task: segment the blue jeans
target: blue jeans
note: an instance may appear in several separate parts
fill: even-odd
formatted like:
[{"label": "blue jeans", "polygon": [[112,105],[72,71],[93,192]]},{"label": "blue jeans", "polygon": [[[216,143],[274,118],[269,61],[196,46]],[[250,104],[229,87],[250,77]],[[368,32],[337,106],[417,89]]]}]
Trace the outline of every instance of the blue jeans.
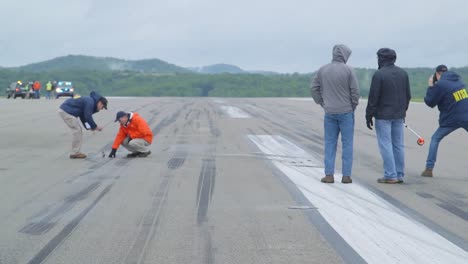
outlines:
[{"label": "blue jeans", "polygon": [[[436,130],[432,136],[428,155],[426,163],[426,168],[432,169],[434,168],[437,156],[438,148],[439,144],[443,138],[459,128],[463,127],[461,126],[458,126],[454,127],[440,127]],[[468,126],[464,127],[468,132]]]},{"label": "blue jeans", "polygon": [[384,177],[391,179],[402,179],[404,176],[404,169],[405,165],[404,160],[404,146],[403,119],[394,119],[390,120],[376,119],[375,121],[375,125],[378,143],[379,148],[381,156],[383,160],[384,172]]},{"label": "blue jeans", "polygon": [[349,113],[339,114],[329,114],[325,113],[324,122],[325,155],[324,159],[325,167],[325,175],[334,175],[334,171],[336,154],[338,137],[341,131],[342,149],[342,176],[351,176],[353,157],[354,120],[354,112]]}]

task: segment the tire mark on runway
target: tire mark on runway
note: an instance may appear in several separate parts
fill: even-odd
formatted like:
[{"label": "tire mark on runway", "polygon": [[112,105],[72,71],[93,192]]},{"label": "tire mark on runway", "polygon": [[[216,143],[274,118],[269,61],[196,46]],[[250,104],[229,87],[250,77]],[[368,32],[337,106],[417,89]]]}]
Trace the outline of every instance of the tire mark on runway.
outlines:
[{"label": "tire mark on runway", "polygon": [[209,110],[205,109],[205,114],[207,115],[210,132],[212,136],[216,137],[216,138],[221,136],[222,133],[220,129],[216,126],[213,118],[210,114]]},{"label": "tire mark on runway", "polygon": [[451,213],[461,218],[466,221],[468,221],[468,212],[456,206],[458,204],[463,205],[467,204],[463,201],[459,201],[456,199],[452,199],[452,201],[446,201],[443,199],[437,197],[429,193],[421,192],[416,192],[417,195],[424,198],[430,199],[434,199],[439,201],[435,204],[442,208]]},{"label": "tire mark on runway", "polygon": [[168,173],[164,175],[157,191],[153,198],[151,206],[146,213],[141,222],[139,226],[139,231],[131,248],[125,259],[124,263],[141,263],[144,259],[146,251],[147,246],[154,236],[161,217],[163,208],[164,208],[167,201],[168,190],[173,177],[172,173]]},{"label": "tire mark on runway", "polygon": [[48,208],[45,209],[35,217],[19,230],[19,232],[32,235],[41,235],[51,230],[60,220],[65,214],[75,207],[78,202],[85,199],[94,191],[100,186],[100,182],[95,182],[76,193],[68,196],[64,199],[63,203],[50,212]]},{"label": "tire mark on runway", "polygon": [[[162,179],[156,192],[154,195],[150,206],[139,225],[138,230],[139,230],[131,247],[123,263],[143,263],[146,255],[146,250],[149,244],[155,237],[159,223],[166,205],[169,188],[174,176],[172,171],[183,166],[188,155],[185,151],[179,149],[167,163],[167,167],[171,170],[163,174]],[[171,116],[166,118],[157,125],[153,130],[154,134],[158,133],[162,128],[166,127],[175,122],[183,111],[193,104],[187,104]],[[180,139],[175,142],[182,144],[187,143],[183,140]]]},{"label": "tire mark on runway", "polygon": [[212,238],[208,223],[208,210],[214,192],[216,172],[216,165],[214,157],[212,156],[203,159],[202,167],[200,173],[197,190],[197,199],[196,203],[197,213],[197,223],[198,227],[197,236],[198,240],[196,245],[198,245],[197,249],[200,253],[201,257],[200,263],[206,263],[210,264],[214,263],[214,252],[212,242]]},{"label": "tire mark on runway", "polygon": [[51,240],[27,263],[30,264],[37,264],[41,263],[48,258],[48,257],[57,247],[61,245],[66,238],[74,231],[81,221],[96,205],[111,189],[114,186],[111,184],[106,187],[92,203],[68,224]]},{"label": "tire mark on runway", "polygon": [[[197,225],[195,245],[199,245],[195,248],[201,257],[198,262],[210,264],[215,263],[214,251],[212,237],[208,219],[208,211],[214,193],[216,174],[216,162],[215,158],[216,148],[221,132],[217,126],[210,110],[205,107],[204,113],[208,121],[211,137],[207,142],[212,148],[206,152],[202,161],[202,166],[200,172],[197,189],[196,205]],[[213,108],[216,109],[213,105],[209,105]]]},{"label": "tire mark on runway", "polygon": [[172,170],[174,170],[182,166],[183,165],[188,154],[183,152],[180,152],[180,153],[173,154],[175,155],[167,162],[167,167]]},{"label": "tire mark on runway", "polygon": [[149,112],[153,115],[151,115],[151,119],[149,119],[147,123],[149,126],[153,125],[153,124],[156,120],[157,117],[159,113],[156,109],[154,109]]},{"label": "tire mark on runway", "polygon": [[459,217],[466,221],[468,221],[468,212],[465,211],[449,203],[444,202],[442,203],[437,203],[438,206]]},{"label": "tire mark on runway", "polygon": [[214,256],[215,250],[212,243],[212,236],[207,222],[205,222],[195,231],[196,235],[195,240],[193,245],[197,247],[196,249],[199,254],[195,260],[194,258],[192,263],[196,263],[211,264],[216,262]]},{"label": "tire mark on runway", "polygon": [[155,135],[159,133],[162,129],[170,125],[176,121],[181,113],[183,111],[193,104],[194,103],[189,103],[191,104],[186,104],[180,109],[176,112],[170,116],[165,118],[160,122],[152,129],[153,135]]},{"label": "tire mark on runway", "polygon": [[197,222],[199,225],[203,222],[207,222],[207,215],[210,202],[211,201],[215,185],[216,170],[216,166],[215,159],[211,157],[209,158],[203,159],[202,167],[199,178],[197,192]]}]

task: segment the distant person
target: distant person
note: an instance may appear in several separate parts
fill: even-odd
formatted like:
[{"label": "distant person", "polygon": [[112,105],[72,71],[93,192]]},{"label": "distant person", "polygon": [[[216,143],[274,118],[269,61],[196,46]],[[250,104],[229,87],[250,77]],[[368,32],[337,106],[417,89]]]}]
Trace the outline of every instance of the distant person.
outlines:
[{"label": "distant person", "polygon": [[378,179],[378,183],[387,183],[391,184],[398,183],[403,183],[404,179],[405,160],[404,155],[404,136],[403,132],[404,122],[411,98],[409,79],[405,71],[394,64],[397,58],[395,50],[387,48],[382,48],[377,51],[378,61],[378,71],[375,72],[372,79],[368,99],[368,103],[366,111],[366,123],[368,128],[372,130],[374,116],[378,144],[383,162],[384,172],[384,177]]},{"label": "distant person", "polygon": [[115,122],[119,121],[120,125],[119,131],[116,136],[109,157],[115,158],[117,149],[121,145],[132,153],[127,154],[127,157],[146,157],[152,153],[147,147],[151,145],[153,138],[153,134],[150,128],[145,120],[136,112],[129,112],[119,111],[116,115]]},{"label": "distant person", "polygon": [[51,95],[52,91],[52,85],[51,81],[48,81],[46,85],[46,99],[52,99]]},{"label": "distant person", "polygon": [[342,146],[342,183],[352,183],[351,175],[352,171],[354,127],[355,121],[354,113],[359,101],[359,90],[357,78],[355,74],[354,69],[346,64],[351,54],[351,50],[346,45],[334,45],[332,53],[332,62],[321,67],[316,74],[311,84],[311,95],[316,103],[321,105],[325,112],[324,119],[324,137],[325,145],[324,150],[325,176],[320,181],[324,183],[334,183],[335,162],[338,137],[341,132]]},{"label": "distant person", "polygon": [[40,94],[41,84],[40,82],[36,80],[36,82],[35,80],[32,86],[34,94],[33,98],[38,99],[40,98]]},{"label": "distant person", "polygon": [[432,136],[426,163],[426,167],[420,176],[429,177],[433,177],[433,170],[435,166],[439,144],[443,138],[459,128],[464,128],[468,133],[468,92],[465,85],[462,81],[461,77],[456,73],[452,71],[448,71],[446,65],[440,65],[436,68],[435,79],[431,77],[428,82],[429,87],[428,88],[424,100],[427,106],[433,108],[437,105],[440,112],[439,119],[439,126]]},{"label": "distant person", "polygon": [[89,94],[91,95],[78,98],[71,98],[66,100],[60,107],[58,111],[59,114],[69,128],[71,129],[73,137],[72,144],[72,152],[69,157],[72,159],[82,159],[86,158],[86,154],[81,153],[82,139],[82,129],[78,117],[85,128],[85,129],[95,131],[102,131],[102,127],[97,125],[93,119],[92,115],[103,109],[107,109],[107,99],[94,91]]},{"label": "distant person", "polygon": [[30,82],[24,82],[24,89],[26,92],[25,98],[29,99],[31,98],[33,93],[32,89],[32,85],[31,87]]}]

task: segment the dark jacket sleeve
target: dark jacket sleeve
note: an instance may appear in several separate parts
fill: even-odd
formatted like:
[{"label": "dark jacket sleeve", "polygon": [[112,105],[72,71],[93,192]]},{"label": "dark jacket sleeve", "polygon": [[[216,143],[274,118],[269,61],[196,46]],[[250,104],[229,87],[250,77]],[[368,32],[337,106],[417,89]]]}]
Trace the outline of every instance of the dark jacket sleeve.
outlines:
[{"label": "dark jacket sleeve", "polygon": [[81,120],[86,129],[88,129],[86,125],[86,123],[88,123],[90,127],[91,131],[92,130],[96,129],[97,125],[94,121],[92,117],[92,115],[94,112],[95,104],[93,99],[91,98],[87,98],[84,103],[83,118],[80,117]]},{"label": "dark jacket sleeve", "polygon": [[442,96],[440,87],[439,87],[436,85],[427,88],[426,96],[424,98],[426,105],[432,108],[433,108],[438,105],[439,101],[441,100],[441,96]]},{"label": "dark jacket sleeve", "polygon": [[382,87],[382,80],[381,73],[379,72],[375,72],[373,76],[371,83],[371,85],[368,98],[368,104],[366,110],[366,116],[375,116],[377,109],[379,101],[381,91]]}]

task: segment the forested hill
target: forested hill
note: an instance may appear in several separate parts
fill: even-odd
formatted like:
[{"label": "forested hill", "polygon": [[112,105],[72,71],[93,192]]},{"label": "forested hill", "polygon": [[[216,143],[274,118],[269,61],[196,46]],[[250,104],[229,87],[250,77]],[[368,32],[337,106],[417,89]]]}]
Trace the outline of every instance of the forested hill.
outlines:
[{"label": "forested hill", "polygon": [[186,73],[191,72],[189,69],[183,68],[158,59],[134,60],[128,60],[106,57],[97,57],[78,55],[69,55],[67,56],[59,57],[42,62],[30,64],[16,68],[16,70],[28,72],[37,72],[60,71],[66,70],[73,71],[87,70],[104,71],[130,71],[152,73]]}]

